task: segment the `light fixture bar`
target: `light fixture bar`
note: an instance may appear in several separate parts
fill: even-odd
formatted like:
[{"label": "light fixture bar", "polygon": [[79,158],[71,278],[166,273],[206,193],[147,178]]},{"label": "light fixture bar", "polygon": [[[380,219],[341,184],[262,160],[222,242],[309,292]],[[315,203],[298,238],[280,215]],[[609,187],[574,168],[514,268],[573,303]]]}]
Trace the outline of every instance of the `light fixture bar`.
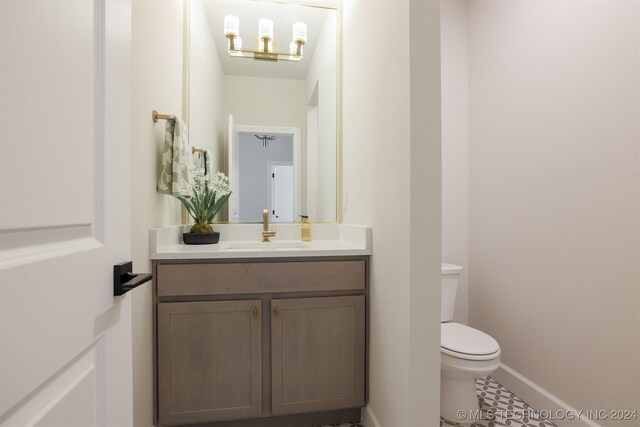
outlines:
[{"label": "light fixture bar", "polygon": [[290,46],[291,50],[288,52],[270,49],[271,42],[267,40],[261,39],[258,45],[260,47],[248,48],[243,47],[237,43],[239,38],[231,36],[226,36],[229,40],[228,51],[231,56],[246,58],[252,58],[256,60],[277,61],[290,61],[299,62],[303,57],[303,42],[291,42]]},{"label": "light fixture bar", "polygon": [[224,31],[225,35],[228,40],[228,51],[230,55],[234,57],[249,58],[256,60],[270,61],[274,62],[281,61],[290,61],[299,62],[303,57],[303,47],[307,39],[307,25],[301,22],[296,22],[293,26],[292,38],[293,40],[290,44],[289,52],[281,51],[277,50],[277,44],[274,38],[274,25],[272,20],[264,18],[260,19],[258,25],[258,36],[254,42],[254,48],[242,47],[242,40],[239,36],[239,20],[236,16],[228,15],[224,19]]}]

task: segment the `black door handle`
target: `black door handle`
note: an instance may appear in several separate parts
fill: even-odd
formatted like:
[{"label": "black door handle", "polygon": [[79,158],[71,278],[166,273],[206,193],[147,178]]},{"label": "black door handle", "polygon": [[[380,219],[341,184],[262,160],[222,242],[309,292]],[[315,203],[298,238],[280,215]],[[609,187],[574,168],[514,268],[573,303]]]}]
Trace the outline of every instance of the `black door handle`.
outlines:
[{"label": "black door handle", "polygon": [[152,279],[152,274],[149,273],[137,274],[132,273],[132,262],[130,261],[114,265],[114,296],[120,296],[144,283],[145,283]]}]

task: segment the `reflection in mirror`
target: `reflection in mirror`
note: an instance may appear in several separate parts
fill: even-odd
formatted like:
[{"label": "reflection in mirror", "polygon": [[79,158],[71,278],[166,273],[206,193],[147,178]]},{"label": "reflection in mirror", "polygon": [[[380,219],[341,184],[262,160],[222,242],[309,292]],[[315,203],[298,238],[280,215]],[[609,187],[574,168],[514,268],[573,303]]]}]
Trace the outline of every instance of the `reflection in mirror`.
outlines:
[{"label": "reflection in mirror", "polygon": [[214,168],[225,172],[230,178],[233,193],[228,204],[229,209],[219,220],[234,222],[262,222],[262,210],[268,208],[272,222],[292,222],[307,214],[313,222],[333,222],[337,220],[337,164],[338,142],[337,101],[338,13],[335,9],[253,0],[191,0],[189,17],[189,65],[188,120],[191,145],[207,149]]},{"label": "reflection in mirror", "polygon": [[[295,158],[299,151],[300,133],[298,128],[280,129],[261,127],[242,126],[241,130],[237,128],[234,137],[231,159],[233,163],[231,168],[240,197],[235,198],[230,208],[232,221],[247,222],[262,222],[262,210],[266,208],[270,209],[270,217],[272,222],[293,222],[300,213],[301,194],[295,194],[300,187],[300,183],[296,184],[300,179],[299,168],[295,167],[298,162]],[[264,173],[265,165],[270,176],[265,180]]]}]

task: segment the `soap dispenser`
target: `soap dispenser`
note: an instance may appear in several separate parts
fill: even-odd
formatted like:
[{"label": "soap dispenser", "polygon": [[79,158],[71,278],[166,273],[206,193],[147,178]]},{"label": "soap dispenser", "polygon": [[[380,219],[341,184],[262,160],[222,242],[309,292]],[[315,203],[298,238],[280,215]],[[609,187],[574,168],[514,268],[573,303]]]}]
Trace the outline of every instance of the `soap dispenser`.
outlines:
[{"label": "soap dispenser", "polygon": [[311,236],[311,225],[309,221],[309,217],[306,215],[300,215],[302,220],[301,229],[301,240],[307,242],[311,241],[312,237]]}]

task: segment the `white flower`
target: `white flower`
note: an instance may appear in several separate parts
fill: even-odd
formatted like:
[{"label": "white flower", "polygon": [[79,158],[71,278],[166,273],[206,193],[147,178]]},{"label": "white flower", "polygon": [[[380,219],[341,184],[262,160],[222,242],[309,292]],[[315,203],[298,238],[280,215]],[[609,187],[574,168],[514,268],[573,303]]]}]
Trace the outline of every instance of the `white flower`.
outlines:
[{"label": "white flower", "polygon": [[208,181],[208,186],[211,190],[215,191],[218,198],[226,195],[230,193],[229,178],[225,174],[221,172],[217,172],[214,176],[210,177]]},{"label": "white flower", "polygon": [[216,192],[216,199],[227,195],[231,192],[229,183],[229,179],[223,172],[218,172],[214,175],[211,174],[205,175],[203,168],[197,167],[191,167],[190,172],[191,181],[190,183],[191,189],[201,196],[211,191]]}]

